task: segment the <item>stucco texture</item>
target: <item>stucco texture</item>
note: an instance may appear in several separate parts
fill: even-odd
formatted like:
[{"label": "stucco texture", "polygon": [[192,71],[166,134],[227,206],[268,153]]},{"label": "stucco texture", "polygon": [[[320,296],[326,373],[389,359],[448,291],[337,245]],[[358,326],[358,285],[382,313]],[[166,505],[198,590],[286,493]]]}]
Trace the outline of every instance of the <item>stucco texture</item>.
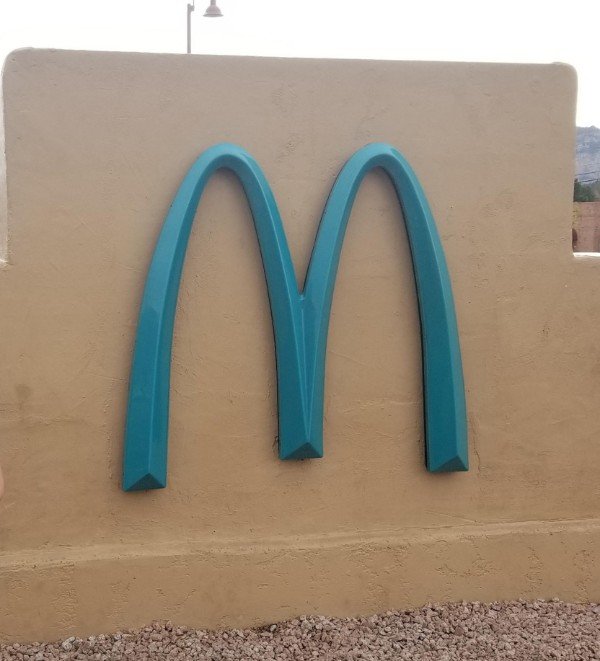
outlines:
[{"label": "stucco texture", "polygon": [[[6,496],[0,504],[0,640],[30,640],[99,632],[166,617],[195,626],[242,626],[313,612],[347,615],[420,605],[426,601],[556,596],[573,600],[600,599],[599,518],[600,260],[573,257],[571,249],[575,74],[567,65],[508,65],[304,60],[21,50],[7,57],[3,79],[8,215],[7,262],[0,273],[0,460],[6,474]],[[276,381],[272,329],[259,251],[245,197],[232,175],[217,173],[202,199],[191,236],[179,299],[173,352],[168,488],[127,494],[120,487],[125,408],[136,320],[146,272],[160,227],[180,180],[201,150],[221,141],[236,142],[253,154],[267,175],[279,204],[299,283],[303,280],[320,214],[337,173],[350,154],[370,141],[390,142],[411,162],[428,196],[444,246],[455,295],[469,414],[470,472],[430,475],[424,465],[420,336],[412,267],[402,218],[392,187],[380,171],[366,177],[350,220],[334,297],[327,355],[323,459],[283,462],[277,459]]]}]

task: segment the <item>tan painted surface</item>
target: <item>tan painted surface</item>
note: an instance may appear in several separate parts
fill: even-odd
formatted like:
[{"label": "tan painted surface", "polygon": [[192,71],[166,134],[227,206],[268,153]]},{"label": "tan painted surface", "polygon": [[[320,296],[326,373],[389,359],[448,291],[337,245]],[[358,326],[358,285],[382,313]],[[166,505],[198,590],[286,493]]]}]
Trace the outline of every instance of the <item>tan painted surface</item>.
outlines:
[{"label": "tan painted surface", "polygon": [[[167,617],[194,626],[242,625],[313,612],[340,614],[363,613],[439,600],[555,595],[571,599],[600,599],[598,466],[600,462],[600,260],[573,258],[571,245],[575,77],[570,67],[224,58],[24,50],[8,56],[3,81],[8,185],[8,266],[0,272],[0,461],[5,468],[6,494],[0,506],[0,639],[34,639],[95,632]],[[390,184],[377,172],[364,183],[350,222],[335,294],[327,358],[324,460],[278,462],[273,338],[257,243],[241,189],[232,177],[219,173],[209,185],[191,238],[179,301],[173,357],[169,488],[147,493],[122,493],[119,483],[127,386],[138,304],[155,239],[178,184],[199,151],[222,140],[240,143],[258,159],[269,179],[280,206],[298,276],[302,280],[325,199],[344,160],[368,141],[389,141],[403,152],[418,173],[437,219],[454,287],[467,387],[471,472],[433,476],[424,469],[419,330],[411,265],[401,217]]]}]

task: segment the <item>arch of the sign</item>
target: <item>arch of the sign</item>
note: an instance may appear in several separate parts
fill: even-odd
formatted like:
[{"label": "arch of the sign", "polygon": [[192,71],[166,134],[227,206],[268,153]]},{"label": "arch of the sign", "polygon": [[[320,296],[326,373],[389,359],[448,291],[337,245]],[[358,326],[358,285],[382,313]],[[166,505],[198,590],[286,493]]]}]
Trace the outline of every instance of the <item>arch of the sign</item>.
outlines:
[{"label": "arch of the sign", "polygon": [[[166,486],[167,466],[170,371],[173,330],[178,293],[188,240],[199,200],[210,177],[219,169],[228,169],[235,173],[242,184],[252,212],[265,272],[274,329],[277,362],[279,366],[285,365],[285,379],[278,368],[278,390],[280,426],[288,427],[305,421],[303,385],[303,351],[301,309],[295,276],[286,238],[273,194],[259,166],[247,152],[236,145],[220,144],[205,151],[192,166],[178,190],[162,228],[148,273],[139,315],[131,374],[125,440],[123,472],[123,487],[126,491],[159,488]],[[307,429],[300,429],[297,434],[304,436]]]},{"label": "arch of the sign", "polygon": [[310,312],[305,318],[306,345],[317,348],[307,369],[308,391],[321,389],[321,395],[312,398],[309,421],[310,437],[318,437],[318,429],[322,424],[323,406],[322,385],[324,381],[325,355],[331,305],[341,250],[349,217],[359,188],[365,176],[375,168],[383,169],[392,182],[402,209],[411,251],[420,313],[423,358],[426,460],[428,470],[433,472],[468,470],[468,456],[466,410],[461,353],[451,283],[442,244],[424,192],[416,175],[407,161],[397,150],[385,143],[373,143],[362,148],[349,159],[337,178],[326,205],[316,238],[308,270],[304,291],[305,309]]}]

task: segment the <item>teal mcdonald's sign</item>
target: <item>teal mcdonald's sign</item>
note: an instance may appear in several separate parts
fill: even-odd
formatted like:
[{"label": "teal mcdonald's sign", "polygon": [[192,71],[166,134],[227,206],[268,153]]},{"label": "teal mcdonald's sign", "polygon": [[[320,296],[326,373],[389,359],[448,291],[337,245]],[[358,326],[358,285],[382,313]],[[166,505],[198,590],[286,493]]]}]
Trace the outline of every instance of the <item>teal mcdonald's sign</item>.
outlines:
[{"label": "teal mcdonald's sign", "polygon": [[426,465],[429,472],[468,470],[467,425],[462,365],[452,290],[442,245],[422,187],[406,159],[388,144],[370,144],[357,151],[344,165],[331,191],[319,227],[303,290],[299,293],[288,246],[274,195],[259,165],[246,150],[231,144],[219,144],[202,153],[184,178],[166,218],[149,269],[140,310],[130,382],[125,441],[123,487],[127,491],[166,487],[171,349],[177,298],[188,240],[199,200],[210,177],[219,169],[228,169],[238,176],[249,202],[265,271],[274,332],[278,385],[279,459],[302,459],[323,457],[323,413],[325,358],[331,303],[343,240],[350,213],[359,187],[367,172],[379,167],[391,178],[402,208],[410,245],[420,313],[423,357]]}]

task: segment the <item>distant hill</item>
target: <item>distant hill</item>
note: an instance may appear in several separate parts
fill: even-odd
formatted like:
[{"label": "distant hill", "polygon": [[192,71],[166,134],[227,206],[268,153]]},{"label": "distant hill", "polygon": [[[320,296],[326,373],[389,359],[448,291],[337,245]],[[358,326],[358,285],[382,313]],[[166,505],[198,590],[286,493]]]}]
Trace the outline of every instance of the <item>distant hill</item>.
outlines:
[{"label": "distant hill", "polygon": [[576,177],[582,183],[589,183],[600,179],[600,128],[593,126],[589,127],[576,127]]}]

